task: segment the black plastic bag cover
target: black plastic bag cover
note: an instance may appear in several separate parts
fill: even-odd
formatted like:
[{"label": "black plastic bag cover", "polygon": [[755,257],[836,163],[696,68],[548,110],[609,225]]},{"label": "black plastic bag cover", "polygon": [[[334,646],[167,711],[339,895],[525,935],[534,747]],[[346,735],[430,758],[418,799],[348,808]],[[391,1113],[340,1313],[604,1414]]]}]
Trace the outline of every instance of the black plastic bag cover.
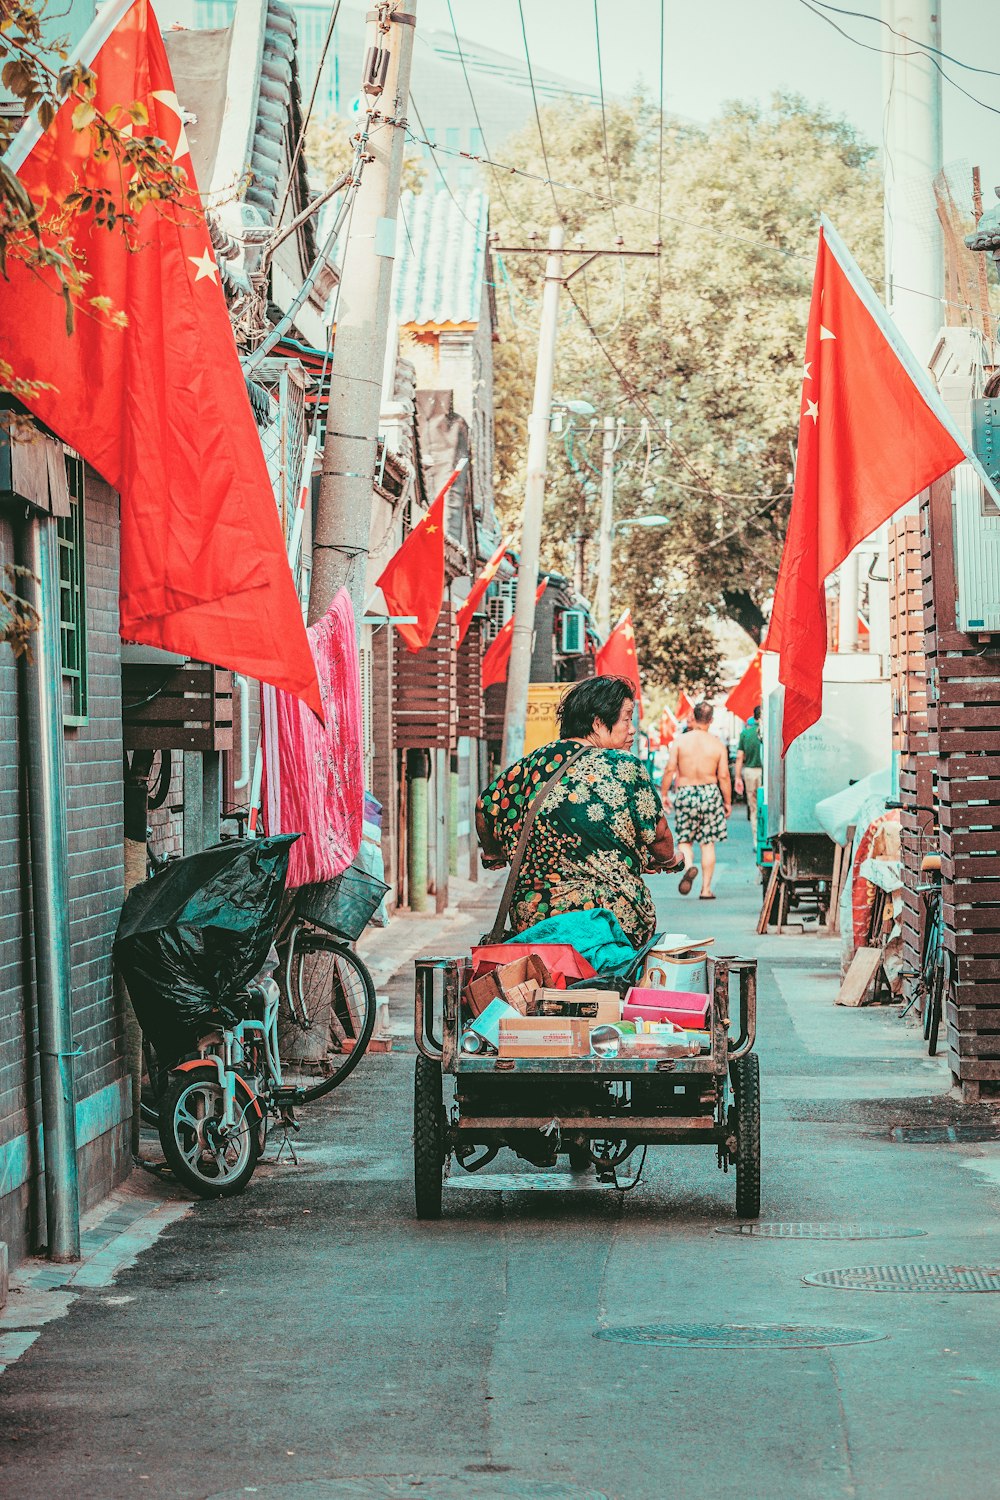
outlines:
[{"label": "black plastic bag cover", "polygon": [[239,993],[262,968],[273,940],[285,886],[290,846],[298,835],[284,835],[266,839],[229,841],[170,864],[130,892],[123,906],[113,950],[141,1027],[155,1047],[160,1062],[167,1066],[192,1049],[210,1024],[231,1023],[242,1016]]}]

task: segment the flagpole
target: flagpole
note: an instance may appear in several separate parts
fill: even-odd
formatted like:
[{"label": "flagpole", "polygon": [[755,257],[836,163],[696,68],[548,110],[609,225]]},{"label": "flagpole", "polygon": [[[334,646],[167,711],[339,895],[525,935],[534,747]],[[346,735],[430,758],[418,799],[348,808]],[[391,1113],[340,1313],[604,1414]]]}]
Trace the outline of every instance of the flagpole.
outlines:
[{"label": "flagpole", "polygon": [[[89,67],[106,41],[128,12],[140,0],[109,0],[99,10],[81,39],[75,52],[63,68],[68,68],[75,62],[81,62]],[[16,174],[44,132],[39,121],[37,107],[24,123],[3,157],[6,166]],[[158,25],[150,6],[148,13],[150,25]]]}]

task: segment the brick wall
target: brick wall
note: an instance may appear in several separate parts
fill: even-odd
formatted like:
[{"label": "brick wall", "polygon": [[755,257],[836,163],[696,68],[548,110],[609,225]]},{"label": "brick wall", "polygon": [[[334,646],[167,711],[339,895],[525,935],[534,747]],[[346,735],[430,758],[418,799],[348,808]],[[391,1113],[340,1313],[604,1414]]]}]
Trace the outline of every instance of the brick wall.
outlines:
[{"label": "brick wall", "polygon": [[[84,512],[87,609],[88,722],[65,730],[71,946],[76,1089],[81,1199],[84,1210],[104,1196],[129,1170],[122,1014],[113,983],[111,946],[123,895],[121,724],[121,686],[118,632],[118,505],[115,493],[88,469]],[[31,991],[29,898],[23,887],[27,865],[26,830],[22,823],[24,793],[20,782],[16,671],[8,648],[0,648],[0,704],[4,727],[0,747],[0,881],[6,897],[0,908],[0,1036],[3,1046],[0,1074],[0,1182],[9,1186],[0,1199],[0,1239],[7,1240],[15,1260],[31,1248],[35,1235],[33,1203],[45,1200],[38,1177],[37,1134],[40,1125],[33,995]],[[9,524],[0,520],[0,546],[6,559],[12,554],[14,539]]]}]

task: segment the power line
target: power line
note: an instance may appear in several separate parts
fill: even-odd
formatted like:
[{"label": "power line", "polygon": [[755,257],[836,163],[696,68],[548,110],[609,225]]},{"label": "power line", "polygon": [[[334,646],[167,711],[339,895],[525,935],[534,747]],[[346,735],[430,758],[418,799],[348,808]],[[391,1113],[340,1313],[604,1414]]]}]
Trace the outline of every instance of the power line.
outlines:
[{"label": "power line", "polygon": [[291,188],[299,158],[304,145],[306,133],[312,114],[319,86],[320,79],[341,7],[342,0],[337,0],[334,5],[321,51],[309,103],[302,122],[292,159],[280,208],[274,221],[276,225],[280,224]]},{"label": "power line", "polygon": [[[432,156],[435,168],[447,193],[463,218],[470,227],[475,228],[476,226],[459,203],[436,157]],[[409,94],[409,102],[412,106],[419,125],[425,136],[428,134],[426,127],[423,122],[416,104],[415,98],[411,87]]]},{"label": "power line", "polygon": [[967,98],[989,112],[1000,115],[1000,109],[987,103],[971,93],[947,74],[932,52],[919,47],[909,52],[901,52],[895,49],[883,48],[867,43],[852,35],[822,11],[816,8],[811,0],[798,0],[805,8],[829,25],[843,37],[860,48],[882,55],[896,57],[925,57],[938,72],[943,79]]},{"label": "power line", "polygon": [[615,235],[617,236],[618,229],[615,211],[608,142],[600,36],[598,0],[594,0],[594,20],[602,131],[603,149],[607,177],[610,212]]},{"label": "power line", "polygon": [[968,63],[928,43],[916,42],[910,37],[894,28],[891,23],[878,16],[833,5],[824,0],[813,0],[822,9],[827,10],[843,15],[874,22],[888,30],[894,35],[926,52],[933,53],[951,63],[968,71],[1000,78],[1000,72]]},{"label": "power line", "polygon": [[603,342],[571,290],[567,284],[565,292],[603,356],[614,372],[628,398],[647,418],[655,430],[663,431],[666,444],[672,453],[692,475],[704,492],[721,503],[722,497],[712,484],[700,472],[680,447],[666,432],[661,421],[657,418],[635,385],[627,377]]},{"label": "power line", "polygon": [[[485,153],[489,155],[489,149],[479,114],[474,92],[471,85],[452,7],[452,0],[447,0],[447,8],[460,63],[483,148]],[[504,191],[497,169],[493,167],[493,177],[501,198],[508,212],[521,228],[524,221],[513,209]]]},{"label": "power line", "polygon": [[[575,184],[549,178],[509,164],[497,162],[471,152],[439,145],[408,130],[408,138],[415,144],[426,146],[433,150],[482,164],[514,176],[519,176],[546,185],[552,185],[575,195],[595,201],[604,210],[609,206],[601,195]],[[693,220],[663,209],[663,219],[702,231],[717,238],[723,233],[727,240],[803,263],[814,263],[814,252],[805,253],[733,231],[729,226]],[[972,311],[971,304],[947,299],[925,290],[902,286],[894,281],[893,288],[965,311]],[[628,206],[635,213],[655,214],[657,209],[634,201]],[[872,278],[874,284],[886,286],[884,278]],[[545,253],[540,246],[539,253]]]},{"label": "power line", "polygon": [[522,0],[517,1],[524,48],[532,99],[547,181],[549,186],[557,219],[562,222],[563,216],[556,198],[542,127],[530,56]]}]

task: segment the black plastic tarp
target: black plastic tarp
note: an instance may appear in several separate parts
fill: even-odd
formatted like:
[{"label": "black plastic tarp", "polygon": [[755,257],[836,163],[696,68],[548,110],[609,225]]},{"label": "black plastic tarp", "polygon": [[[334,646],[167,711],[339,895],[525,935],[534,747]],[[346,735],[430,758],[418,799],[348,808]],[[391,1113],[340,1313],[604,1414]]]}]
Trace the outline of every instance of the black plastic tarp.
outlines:
[{"label": "black plastic tarp", "polygon": [[114,946],[114,956],[127,986],[140,1025],[155,1048],[161,1064],[168,1066],[196,1045],[199,1034],[220,1021],[230,1023],[242,1016],[239,994],[263,966],[275,935],[287,872],[289,849],[297,834],[258,840],[230,841],[172,863],[130,892],[123,906]]}]

